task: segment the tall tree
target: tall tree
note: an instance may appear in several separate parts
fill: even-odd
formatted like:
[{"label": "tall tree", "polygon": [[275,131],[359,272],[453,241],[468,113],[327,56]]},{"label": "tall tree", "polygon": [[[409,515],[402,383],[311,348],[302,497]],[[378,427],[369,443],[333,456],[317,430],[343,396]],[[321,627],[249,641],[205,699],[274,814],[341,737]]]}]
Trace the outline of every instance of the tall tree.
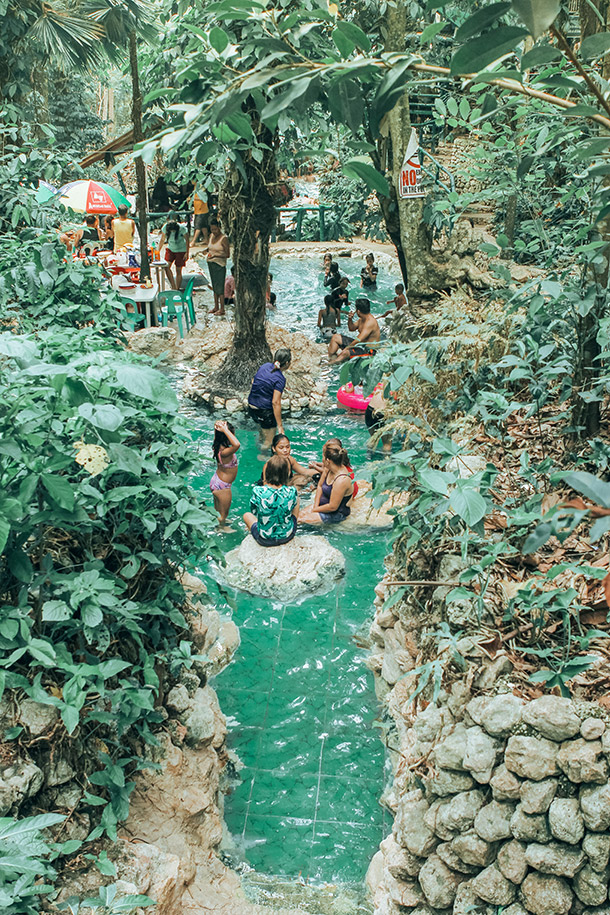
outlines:
[{"label": "tall tree", "polygon": [[269,247],[271,233],[276,221],[277,187],[277,172],[275,160],[275,139],[272,133],[261,121],[253,99],[249,96],[243,106],[251,124],[256,144],[253,150],[245,151],[241,160],[241,169],[235,163],[227,175],[219,199],[221,217],[231,236],[235,277],[235,334],[228,355],[211,381],[220,390],[226,390],[227,384],[239,392],[248,388],[254,374],[262,362],[268,361],[271,354],[265,331],[266,315],[266,292],[270,258]]},{"label": "tall tree", "polygon": [[[102,27],[105,53],[112,59],[116,59],[118,48],[127,48],[132,89],[132,99],[131,114],[134,143],[140,143],[144,137],[142,122],[142,100],[138,61],[138,39],[153,41],[157,33],[154,27],[154,9],[140,0],[85,0],[88,15]],[[151,278],[148,251],[147,187],[145,166],[141,157],[137,157],[135,163],[137,194],[137,209],[140,239],[140,280]]]}]

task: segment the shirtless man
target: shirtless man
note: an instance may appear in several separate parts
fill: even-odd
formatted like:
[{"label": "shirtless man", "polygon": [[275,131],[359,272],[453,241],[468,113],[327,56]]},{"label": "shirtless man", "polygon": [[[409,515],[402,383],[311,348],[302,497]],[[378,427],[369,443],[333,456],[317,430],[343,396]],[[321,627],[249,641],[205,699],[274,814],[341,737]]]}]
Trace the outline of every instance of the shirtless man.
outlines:
[{"label": "shirtless man", "polygon": [[354,356],[373,355],[376,349],[368,344],[378,343],[380,339],[380,330],[377,320],[370,312],[370,301],[366,298],[359,298],[355,301],[357,321],[353,317],[351,313],[348,317],[348,327],[350,331],[359,333],[356,338],[334,333],[329,343],[328,352],[331,363],[345,361]]}]

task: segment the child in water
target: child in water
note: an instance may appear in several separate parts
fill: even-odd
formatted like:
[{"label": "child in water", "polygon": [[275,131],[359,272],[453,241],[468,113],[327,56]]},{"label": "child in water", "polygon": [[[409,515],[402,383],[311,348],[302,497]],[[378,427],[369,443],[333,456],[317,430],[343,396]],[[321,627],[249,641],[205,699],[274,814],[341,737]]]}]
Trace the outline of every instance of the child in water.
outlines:
[{"label": "child in water", "polygon": [[[289,485],[301,488],[312,482],[312,477],[318,472],[314,469],[305,467],[298,462],[291,454],[291,444],[289,439],[284,433],[274,435],[271,445],[272,456],[280,456],[286,459],[290,466]],[[266,472],[269,462],[264,465],[261,477],[255,485],[261,486],[266,484]]]},{"label": "child in water", "polygon": [[210,489],[213,495],[215,509],[219,514],[219,525],[225,525],[231,505],[232,497],[231,487],[237,475],[238,464],[236,453],[240,447],[240,443],[234,433],[234,426],[228,421],[217,421],[214,427],[215,431],[212,449],[214,458],[217,463],[217,468],[210,483]]},{"label": "child in water", "polygon": [[[387,301],[386,304],[394,304],[396,311],[400,310],[404,306],[408,306],[408,301],[404,291],[404,284],[397,284],[395,287],[395,294],[394,298]],[[393,313],[392,308],[380,316],[384,318]]]},{"label": "child in water", "polygon": [[319,310],[317,325],[321,337],[325,340],[330,340],[333,334],[341,323],[341,307],[335,308],[333,302],[333,297],[327,294],[324,298],[324,308]]}]

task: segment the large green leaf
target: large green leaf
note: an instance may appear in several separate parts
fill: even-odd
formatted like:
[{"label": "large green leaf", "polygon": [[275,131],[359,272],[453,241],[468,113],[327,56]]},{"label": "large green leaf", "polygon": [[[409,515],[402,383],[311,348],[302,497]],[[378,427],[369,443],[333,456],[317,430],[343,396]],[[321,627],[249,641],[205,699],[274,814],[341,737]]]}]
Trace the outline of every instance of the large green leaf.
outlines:
[{"label": "large green leaf", "polygon": [[370,189],[376,191],[385,196],[389,196],[390,191],[388,183],[386,179],[373,165],[358,158],[354,158],[345,162],[342,169],[344,175],[351,178],[358,178],[364,181]]},{"label": "large green leaf", "polygon": [[454,75],[479,72],[507,53],[515,50],[528,33],[525,29],[513,26],[500,26],[463,45],[453,56],[451,63],[451,73]]},{"label": "large green leaf", "polygon": [[338,123],[345,123],[355,134],[361,126],[364,112],[364,100],[361,86],[350,78],[340,78],[332,83],[328,90],[326,102],[333,117]]},{"label": "large green leaf", "polygon": [[434,469],[427,469],[419,472],[418,476],[421,483],[427,488],[436,493],[443,495],[447,495],[449,485],[455,483],[455,478],[454,474]]},{"label": "large green leaf", "polygon": [[178,401],[176,395],[170,387],[165,377],[159,372],[147,366],[141,365],[128,364],[120,366],[117,370],[117,382],[130,393],[152,402],[164,412],[172,412],[178,409]]},{"label": "large green leaf", "polygon": [[605,508],[610,508],[610,483],[602,481],[593,475],[584,471],[564,473],[563,478],[567,485],[581,493],[595,503]]},{"label": "large green leaf", "polygon": [[369,38],[363,30],[355,24],[351,22],[343,20],[339,20],[336,27],[343,35],[347,37],[351,43],[367,54],[371,49],[371,44]]},{"label": "large green leaf", "polygon": [[61,717],[67,732],[70,736],[79,724],[79,710],[69,705],[64,705],[61,711]]},{"label": "large green leaf", "polygon": [[44,603],[42,609],[42,619],[45,621],[62,621],[71,618],[72,612],[68,604],[61,600],[49,600]]},{"label": "large green leaf", "polygon": [[70,483],[67,478],[52,474],[43,474],[40,478],[44,487],[51,498],[59,507],[71,512],[74,507],[74,492]]},{"label": "large green leaf", "polygon": [[225,31],[217,26],[213,26],[209,33],[209,42],[211,46],[216,52],[220,54],[225,50],[229,43],[229,37]]},{"label": "large green leaf", "polygon": [[473,527],[485,516],[486,510],[486,504],[484,498],[475,490],[471,488],[455,489],[450,496],[450,506],[465,522],[469,527]]},{"label": "large green leaf", "polygon": [[0,839],[9,838],[14,841],[31,833],[39,831],[64,821],[65,816],[60,814],[49,813],[18,820],[10,818],[0,818]]},{"label": "large green leaf", "polygon": [[553,23],[559,14],[561,9],[561,4],[560,0],[512,0],[512,7],[517,14],[527,27],[531,35],[536,39],[546,31]]},{"label": "large green leaf", "polygon": [[524,71],[562,58],[561,52],[557,48],[547,44],[544,44],[536,47],[524,54],[521,60],[521,70]]},{"label": "large green leaf", "polygon": [[349,57],[355,49],[355,43],[342,31],[337,28],[335,28],[332,34],[332,38],[342,58],[345,59]]},{"label": "large green leaf", "polygon": [[416,58],[413,56],[409,56],[388,70],[383,76],[371,105],[370,120],[370,127],[373,137],[377,134],[382,119],[388,112],[392,110],[404,93],[407,84],[411,78],[411,67]]},{"label": "large green leaf", "polygon": [[606,54],[610,49],[610,32],[600,32],[584,39],[580,49],[580,56],[586,59],[595,58]]},{"label": "large green leaf", "polygon": [[120,426],[123,420],[123,413],[115,406],[108,404],[95,405],[91,403],[84,403],[79,406],[78,410],[79,414],[93,425],[98,428],[109,431],[116,431]]},{"label": "large green leaf", "polygon": [[493,25],[510,9],[510,2],[496,2],[483,7],[474,13],[460,26],[455,35],[455,41],[461,43],[479,34],[484,30]]},{"label": "large green leaf", "polygon": [[7,543],[11,528],[10,523],[4,517],[0,517],[0,552],[1,554]]},{"label": "large green leaf", "polygon": [[[262,120],[266,122],[274,118],[289,107],[307,91],[312,81],[317,76],[299,77],[289,84],[289,88],[275,96],[266,104],[261,113]],[[285,81],[282,86],[286,84]]]},{"label": "large green leaf", "polygon": [[15,549],[7,553],[7,561],[9,569],[14,576],[20,581],[24,583],[29,583],[33,575],[33,567],[28,555],[21,549]]}]

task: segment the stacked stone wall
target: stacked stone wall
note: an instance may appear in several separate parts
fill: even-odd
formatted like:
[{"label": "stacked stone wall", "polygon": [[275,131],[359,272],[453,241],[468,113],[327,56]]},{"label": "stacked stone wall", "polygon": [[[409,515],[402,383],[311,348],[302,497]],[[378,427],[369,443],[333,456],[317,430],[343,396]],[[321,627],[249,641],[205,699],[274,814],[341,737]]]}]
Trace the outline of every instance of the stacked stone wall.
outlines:
[{"label": "stacked stone wall", "polygon": [[394,782],[385,799],[395,815],[393,833],[384,840],[372,863],[368,877],[377,915],[397,915],[406,911],[418,915],[497,915],[610,915],[608,889],[610,878],[610,724],[601,706],[548,694],[529,701],[517,695],[511,678],[512,666],[502,651],[491,661],[474,638],[462,638],[458,644],[468,660],[468,671],[440,694],[437,703],[412,704],[417,633],[398,608],[382,609],[388,590],[381,584],[372,636],[377,647],[369,663],[377,674],[378,694],[386,700],[394,723],[388,737],[395,770]]}]

